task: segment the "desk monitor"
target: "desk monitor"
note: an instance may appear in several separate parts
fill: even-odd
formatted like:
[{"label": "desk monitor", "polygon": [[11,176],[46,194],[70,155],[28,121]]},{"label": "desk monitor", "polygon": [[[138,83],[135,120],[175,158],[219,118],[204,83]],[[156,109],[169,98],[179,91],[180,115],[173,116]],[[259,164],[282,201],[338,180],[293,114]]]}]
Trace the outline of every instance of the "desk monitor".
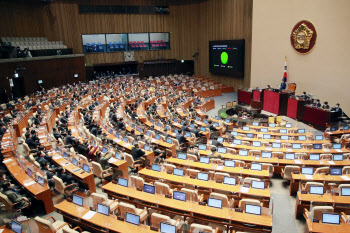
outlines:
[{"label": "desk monitor", "polygon": [[248,156],[248,150],[244,150],[240,149],[239,151],[239,155],[242,156]]},{"label": "desk monitor", "polygon": [[74,193],[73,198],[73,203],[80,206],[83,206],[83,197],[82,197],[78,195],[75,195]]},{"label": "desk monitor", "polygon": [[67,159],[68,158],[68,154],[65,152],[63,152],[63,158]]},{"label": "desk monitor", "polygon": [[224,163],[225,166],[230,167],[235,167],[235,161],[231,160],[225,160]]},{"label": "desk monitor", "polygon": [[247,133],[246,136],[248,138],[254,138],[254,133]]},{"label": "desk monitor", "polygon": [[160,225],[160,232],[163,233],[176,233],[176,227],[177,226],[173,225],[163,222],[161,222]]},{"label": "desk monitor", "polygon": [[263,139],[271,139],[271,134],[263,134]]},{"label": "desk monitor", "polygon": [[259,126],[259,122],[253,122],[252,125],[255,126]]},{"label": "desk monitor", "polygon": [[120,177],[118,179],[118,185],[125,186],[123,187],[128,187],[128,180],[124,178]]},{"label": "desk monitor", "polygon": [[172,139],[171,138],[167,138],[166,141],[168,144],[172,144]]},{"label": "desk monitor", "polygon": [[180,124],[183,125],[184,125],[184,121],[181,121]]},{"label": "desk monitor", "polygon": [[185,135],[187,137],[191,137],[191,133],[190,132],[186,132]]},{"label": "desk monitor", "polygon": [[184,170],[183,169],[175,168],[173,170],[173,174],[179,176],[183,176],[184,174]]},{"label": "desk monitor", "polygon": [[330,224],[334,224],[339,225],[340,223],[340,214],[336,213],[322,213],[322,223]]},{"label": "desk monitor", "polygon": [[149,151],[151,150],[150,145],[145,145],[144,148],[144,150]]},{"label": "desk monitor", "polygon": [[88,173],[90,172],[90,168],[88,164],[83,164],[83,170]]},{"label": "desk monitor", "polygon": [[[116,133],[115,137],[116,135],[116,138],[118,138],[120,137],[119,133]],[[150,134],[149,130],[148,132],[147,130],[146,135],[149,136]]]},{"label": "desk monitor", "polygon": [[208,181],[209,175],[210,174],[206,173],[198,172],[197,175],[197,179],[200,180]]},{"label": "desk monitor", "polygon": [[330,175],[335,175],[339,176],[342,175],[342,168],[330,168]]},{"label": "desk monitor", "polygon": [[[146,131],[146,136],[150,136],[151,135],[150,131]],[[116,137],[119,137],[119,134],[117,134],[118,136]]]},{"label": "desk monitor", "polygon": [[186,193],[184,192],[177,191],[173,191],[173,199],[183,201],[187,202],[186,201]]},{"label": "desk monitor", "polygon": [[271,158],[272,157],[272,153],[270,152],[263,151],[262,154],[262,158]]},{"label": "desk monitor", "polygon": [[14,220],[12,220],[11,223],[11,230],[16,233],[22,233],[22,227],[21,223]]},{"label": "desk monitor", "polygon": [[217,208],[222,209],[222,200],[209,197],[208,200],[208,205],[209,207],[213,207]]},{"label": "desk monitor", "polygon": [[320,160],[320,154],[310,154],[309,160],[318,161]]},{"label": "desk monitor", "polygon": [[157,124],[158,127],[162,127],[162,124],[160,123]]},{"label": "desk monitor", "polygon": [[245,131],[249,131],[250,129],[251,128],[247,126],[243,126],[243,130]]},{"label": "desk monitor", "polygon": [[306,136],[304,135],[300,135],[302,136],[298,136],[298,140],[301,141],[306,141]]},{"label": "desk monitor", "polygon": [[78,162],[76,158],[73,158],[72,160],[72,164],[76,166],[78,166]]},{"label": "desk monitor", "polygon": [[348,187],[342,187],[341,190],[341,196],[350,196],[350,188]]},{"label": "desk monitor", "polygon": [[316,135],[315,138],[315,140],[323,140],[323,135]]},{"label": "desk monitor", "polygon": [[221,143],[225,142],[224,141],[224,138],[222,137],[218,137],[217,141]]},{"label": "desk monitor", "polygon": [[[109,150],[108,149],[107,147],[103,147],[102,150],[103,153],[105,153]],[[124,136],[124,138],[125,138],[125,137]]]},{"label": "desk monitor", "polygon": [[200,121],[200,118],[198,117],[195,118],[196,121]]},{"label": "desk monitor", "polygon": [[215,127],[219,127],[219,123],[216,122],[212,125]]},{"label": "desk monitor", "polygon": [[122,157],[121,156],[118,151],[117,153],[116,151],[115,156],[115,158],[119,160],[121,160]]},{"label": "desk monitor", "polygon": [[322,149],[322,144],[313,144],[313,149]]},{"label": "desk monitor", "polygon": [[292,127],[292,123],[287,123],[285,127],[287,128],[291,128]]},{"label": "desk monitor", "polygon": [[295,154],[293,153],[285,153],[285,159],[290,160],[294,160],[295,158]]},{"label": "desk monitor", "polygon": [[178,153],[177,158],[179,159],[186,160],[187,159],[187,155],[184,153]]},{"label": "desk monitor", "polygon": [[226,124],[227,123],[230,123],[230,119],[225,119]]},{"label": "desk monitor", "polygon": [[161,166],[157,164],[152,164],[152,170],[155,171],[160,172],[161,170]]},{"label": "desk monitor", "polygon": [[169,130],[169,126],[167,125],[164,127],[165,131],[168,131]]},{"label": "desk monitor", "polygon": [[201,150],[207,150],[207,146],[204,144],[199,144],[198,149]]},{"label": "desk monitor", "polygon": [[251,144],[255,147],[261,147],[261,142],[259,141],[253,141],[253,144]]},{"label": "desk monitor", "polygon": [[273,142],[272,144],[272,148],[281,148],[281,143],[279,143]]},{"label": "desk monitor", "polygon": [[190,124],[191,129],[192,128],[195,128],[195,125],[194,124]]},{"label": "desk monitor", "polygon": [[203,120],[203,123],[208,124],[208,120]]},{"label": "desk monitor", "polygon": [[268,132],[268,128],[262,128],[261,127],[260,132],[264,132],[267,133]]},{"label": "desk monitor", "polygon": [[154,124],[156,122],[153,120],[151,120],[152,124]]},{"label": "desk monitor", "polygon": [[203,125],[200,129],[200,131],[205,132],[206,132],[206,127],[203,127]]},{"label": "desk monitor", "polygon": [[281,140],[289,140],[289,136],[287,135],[281,135]]},{"label": "desk monitor", "polygon": [[30,168],[27,168],[26,172],[27,170],[27,175],[32,178],[33,173],[31,169]]},{"label": "desk monitor", "polygon": [[146,184],[144,184],[144,192],[152,194],[155,194],[155,186]]},{"label": "desk monitor", "polygon": [[42,186],[44,186],[44,179],[40,176],[38,176],[38,183]]},{"label": "desk monitor", "polygon": [[262,164],[256,163],[251,163],[251,170],[257,170],[261,171],[262,169]]},{"label": "desk monitor", "polygon": [[349,130],[349,125],[347,125],[343,127],[343,130]]},{"label": "desk monitor", "polygon": [[302,167],[301,172],[301,174],[306,175],[313,175],[314,171],[314,168],[312,167]]},{"label": "desk monitor", "polygon": [[301,144],[299,143],[293,143],[292,145],[292,149],[301,149]]},{"label": "desk monitor", "polygon": [[138,215],[133,214],[128,212],[126,212],[126,222],[139,226],[140,222],[140,216]]},{"label": "desk monitor", "polygon": [[274,123],[269,123],[269,127],[275,128],[276,126],[276,124]]},{"label": "desk monitor", "polygon": [[261,215],[261,206],[257,205],[246,204],[245,207],[245,213],[259,215]]},{"label": "desk monitor", "polygon": [[141,134],[143,131],[144,130],[140,127],[139,126],[138,130]]},{"label": "desk monitor", "polygon": [[113,129],[110,129],[109,132],[111,134],[113,134]]},{"label": "desk monitor", "polygon": [[287,133],[287,129],[280,129],[280,133],[283,134]]},{"label": "desk monitor", "polygon": [[237,145],[241,145],[241,140],[239,139],[234,139],[233,142],[233,144]]},{"label": "desk monitor", "polygon": [[99,213],[103,214],[107,216],[109,216],[109,206],[104,205],[99,203],[97,203],[97,213]]},{"label": "desk monitor", "polygon": [[238,132],[234,131],[233,132],[232,130],[231,135],[236,136],[238,135]]},{"label": "desk monitor", "polygon": [[333,154],[333,161],[343,161],[343,154]]},{"label": "desk monitor", "polygon": [[160,140],[161,139],[160,135],[156,134],[155,137],[156,140]]},{"label": "desk monitor", "polygon": [[305,133],[305,129],[298,129],[298,133],[301,134]]},{"label": "desk monitor", "polygon": [[265,182],[263,181],[257,181],[253,180],[251,186],[252,188],[261,189],[265,189]]},{"label": "desk monitor", "polygon": [[310,190],[309,193],[312,194],[319,195],[323,195],[324,193],[324,187],[322,186],[310,186]]},{"label": "desk monitor", "polygon": [[333,145],[333,149],[341,149],[341,144],[339,143],[334,143]]},{"label": "desk monitor", "polygon": [[226,154],[227,152],[227,148],[221,147],[218,148],[218,153],[222,154]]},{"label": "desk monitor", "polygon": [[236,185],[236,178],[234,177],[229,177],[225,176],[224,179],[223,183],[225,184],[232,185]]},{"label": "desk monitor", "polygon": [[201,156],[200,159],[200,161],[198,162],[202,163],[209,164],[209,157]]},{"label": "desk monitor", "polygon": [[218,120],[219,120],[219,116],[215,116],[215,119]]},{"label": "desk monitor", "polygon": [[177,122],[177,118],[174,118],[173,121],[176,122]]},{"label": "desk monitor", "polygon": [[337,128],[335,127],[330,127],[330,131],[332,132],[337,130]]}]

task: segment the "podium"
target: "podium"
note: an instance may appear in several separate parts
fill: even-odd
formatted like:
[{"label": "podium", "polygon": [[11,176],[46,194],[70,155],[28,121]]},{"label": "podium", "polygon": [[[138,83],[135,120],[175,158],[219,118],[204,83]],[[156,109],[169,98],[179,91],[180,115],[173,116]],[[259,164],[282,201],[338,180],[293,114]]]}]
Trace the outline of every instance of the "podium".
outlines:
[{"label": "podium", "polygon": [[247,104],[249,105],[251,104],[252,94],[251,92],[240,90],[238,90],[238,102],[241,103]]},{"label": "podium", "polygon": [[304,106],[306,102],[302,99],[296,100],[298,99],[293,98],[289,98],[288,100],[287,115],[287,116],[291,118],[296,119],[299,121],[303,121],[304,119]]},{"label": "podium", "polygon": [[282,93],[266,90],[264,90],[263,95],[264,100],[263,103],[263,110],[279,115],[286,115],[287,113],[288,97],[288,93]]}]

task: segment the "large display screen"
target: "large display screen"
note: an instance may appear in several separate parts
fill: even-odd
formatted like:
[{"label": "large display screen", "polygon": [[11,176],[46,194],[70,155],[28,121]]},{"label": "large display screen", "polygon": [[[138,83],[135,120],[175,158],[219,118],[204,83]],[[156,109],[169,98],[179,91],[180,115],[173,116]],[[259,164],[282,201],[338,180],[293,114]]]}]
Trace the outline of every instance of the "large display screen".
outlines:
[{"label": "large display screen", "polygon": [[245,40],[231,40],[227,41],[209,41],[209,71],[213,74],[244,78],[244,74],[245,44]]}]

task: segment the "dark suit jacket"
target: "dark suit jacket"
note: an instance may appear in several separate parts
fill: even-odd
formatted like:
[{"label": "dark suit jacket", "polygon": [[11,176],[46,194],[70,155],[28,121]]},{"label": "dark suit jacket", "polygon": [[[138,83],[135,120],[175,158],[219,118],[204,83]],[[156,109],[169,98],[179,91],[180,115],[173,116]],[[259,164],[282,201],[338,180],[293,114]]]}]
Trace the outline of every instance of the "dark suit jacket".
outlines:
[{"label": "dark suit jacket", "polygon": [[27,138],[25,141],[25,142],[29,147],[31,150],[36,149],[37,149],[37,145],[40,145],[40,143],[36,143],[32,138]]},{"label": "dark suit jacket", "polygon": [[13,204],[19,202],[19,203],[13,208],[18,209],[22,208],[28,203],[22,199],[24,198],[18,194],[14,191],[10,189],[9,189],[2,193],[5,195],[6,195]]},{"label": "dark suit jacket", "polygon": [[182,126],[181,130],[183,131],[190,132],[190,129],[186,126]]},{"label": "dark suit jacket", "polygon": [[186,138],[181,134],[178,134],[177,133],[176,138],[179,142],[179,144],[184,144],[182,143],[186,142]]},{"label": "dark suit jacket", "polygon": [[96,160],[98,161],[96,162],[100,163],[101,166],[103,170],[107,169],[109,166],[108,161],[112,156],[112,154],[107,152],[107,153],[102,156]]},{"label": "dark suit jacket", "polygon": [[138,160],[140,158],[145,155],[145,152],[138,148],[134,147],[133,146],[131,153],[131,154],[133,157],[134,161]]}]

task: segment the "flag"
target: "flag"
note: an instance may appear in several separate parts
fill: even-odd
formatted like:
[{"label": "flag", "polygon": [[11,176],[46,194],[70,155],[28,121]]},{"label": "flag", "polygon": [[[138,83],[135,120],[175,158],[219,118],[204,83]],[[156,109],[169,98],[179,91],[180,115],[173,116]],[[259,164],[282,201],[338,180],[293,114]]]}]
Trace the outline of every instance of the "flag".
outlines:
[{"label": "flag", "polygon": [[287,57],[285,57],[285,63],[284,70],[283,79],[286,83],[287,81]]}]

